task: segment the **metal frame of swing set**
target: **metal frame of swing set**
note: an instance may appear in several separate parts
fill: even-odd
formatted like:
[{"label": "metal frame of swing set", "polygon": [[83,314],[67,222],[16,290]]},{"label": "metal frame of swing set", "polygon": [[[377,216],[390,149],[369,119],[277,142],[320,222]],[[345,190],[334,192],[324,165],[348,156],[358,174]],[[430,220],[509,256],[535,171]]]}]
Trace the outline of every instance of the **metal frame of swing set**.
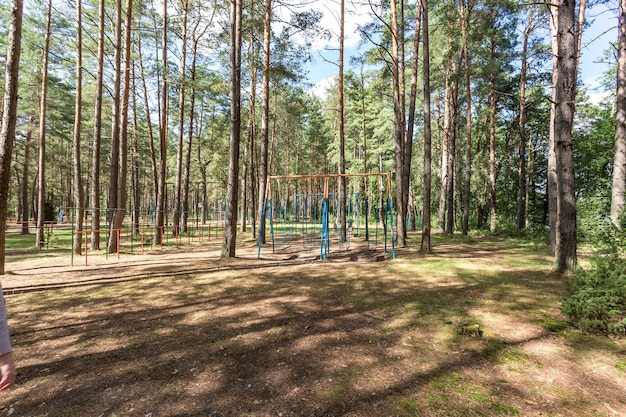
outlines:
[{"label": "metal frame of swing set", "polygon": [[[330,251],[329,202],[329,180],[332,178],[374,177],[379,178],[384,178],[386,193],[385,216],[388,222],[391,238],[391,255],[392,259],[396,259],[395,246],[395,241],[393,219],[393,204],[391,194],[391,172],[386,173],[336,174],[296,175],[280,175],[268,176],[266,185],[261,222],[263,226],[260,228],[258,238],[258,252],[257,257],[260,258],[262,245],[265,239],[265,227],[268,210],[270,214],[269,218],[271,239],[272,239],[272,253],[276,253],[276,248],[274,228],[274,209],[271,184],[272,180],[279,181],[285,178],[288,182],[287,189],[291,180],[311,180],[317,182],[321,178],[323,181],[323,193],[315,194],[317,196],[322,195],[320,227],[321,225],[321,231],[319,244],[320,250],[320,259],[327,259],[328,252]],[[293,228],[293,225],[286,226],[288,206],[284,210],[283,217],[285,228]],[[387,233],[385,233],[384,240],[384,252],[387,253]],[[378,208],[376,219],[377,225],[380,218],[380,208]],[[307,239],[303,232],[303,245],[306,245]],[[285,248],[285,235],[283,235],[283,243],[282,247]],[[378,241],[378,227],[376,227],[376,238]],[[291,243],[291,238],[289,237],[289,246]],[[367,196],[366,198],[366,212],[367,208]],[[294,213],[297,208],[293,207]],[[296,193],[295,198],[300,195]],[[369,236],[368,238],[368,248],[369,246]]]}]

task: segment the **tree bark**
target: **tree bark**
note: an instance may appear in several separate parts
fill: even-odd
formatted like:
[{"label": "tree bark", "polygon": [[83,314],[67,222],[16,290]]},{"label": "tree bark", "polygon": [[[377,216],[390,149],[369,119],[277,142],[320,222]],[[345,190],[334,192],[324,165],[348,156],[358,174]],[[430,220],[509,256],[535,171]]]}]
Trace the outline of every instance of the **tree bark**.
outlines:
[{"label": "tree bark", "polygon": [[265,218],[264,214],[267,182],[268,168],[269,132],[270,80],[269,81],[270,58],[271,23],[272,17],[271,0],[265,0],[264,25],[263,56],[262,96],[261,137],[261,149],[259,165],[259,200],[258,207],[259,213],[258,217],[259,225],[259,235],[260,243],[265,243]]},{"label": "tree bark", "polygon": [[229,163],[226,203],[226,221],[224,233],[224,238],[221,255],[222,258],[231,258],[236,256],[237,217],[238,197],[239,163],[241,124],[241,67],[242,45],[242,0],[231,0],[231,27],[230,31],[231,53],[230,71],[231,75],[231,86],[230,97],[231,101]]},{"label": "tree bark", "polygon": [[124,41],[124,65],[121,96],[119,99],[119,110],[117,128],[119,129],[118,138],[118,145],[115,151],[117,154],[117,171],[112,175],[117,175],[117,179],[116,198],[115,197],[117,207],[114,207],[111,230],[114,231],[110,236],[108,248],[110,253],[118,250],[118,244],[117,233],[121,233],[124,219],[126,214],[127,196],[128,145],[128,123],[129,103],[130,81],[130,74],[132,66],[131,53],[132,46],[131,39],[132,15],[132,0],[126,0],[125,38]]},{"label": "tree bark", "polygon": [[160,136],[159,147],[160,151],[158,175],[158,183],[155,230],[155,244],[162,244],[165,229],[165,208],[167,164],[168,109],[168,91],[167,36],[167,26],[168,22],[167,5],[167,0],[163,0],[163,19],[162,40],[161,44],[162,52],[162,67],[160,118]]},{"label": "tree bark", "polygon": [[[492,68],[489,74],[490,83],[489,102],[490,109],[489,118],[489,170],[490,186],[489,197],[490,219],[490,229],[491,233],[495,233],[497,226],[496,191],[496,174],[495,151],[496,97],[495,74],[492,63]],[[495,55],[495,40],[492,36],[491,41],[491,59],[493,63]]]},{"label": "tree bark", "polygon": [[402,17],[398,16],[396,0],[391,0],[390,4],[391,12],[391,38],[392,42],[391,69],[393,80],[394,122],[395,171],[396,189],[397,230],[396,239],[396,245],[400,247],[406,246],[406,213],[408,198],[408,191],[404,187],[405,183],[404,179],[405,173],[410,169],[405,166],[405,156],[406,148],[405,139],[406,135],[405,128],[404,94],[402,72],[403,74],[403,64],[400,52],[404,45],[398,20]]},{"label": "tree bark", "polygon": [[96,250],[100,249],[100,162],[101,144],[102,124],[102,111],[103,101],[102,97],[103,87],[104,66],[105,16],[105,0],[99,0],[98,7],[98,41],[96,86],[92,154],[92,171],[91,194],[92,215],[91,220],[91,249]]},{"label": "tree bark", "polygon": [[[441,173],[440,184],[439,209],[438,214],[438,233],[444,233],[446,223],[445,218],[446,214],[447,194],[449,172],[448,171],[449,167],[448,160],[449,156],[450,130],[451,119],[450,114],[450,98],[451,94],[450,79],[450,69],[448,65],[445,72],[445,81],[444,110],[444,124],[443,128],[444,132],[442,139],[442,150],[441,165],[440,169]],[[451,44],[451,39],[449,39],[449,44]]]},{"label": "tree bark", "polygon": [[526,169],[527,165],[526,148],[527,148],[526,137],[526,87],[528,46],[529,38],[533,28],[534,6],[530,11],[527,24],[524,32],[520,76],[520,93],[519,116],[519,132],[520,136],[519,151],[518,178],[517,218],[517,227],[520,231],[526,227],[526,204],[527,192],[526,188],[527,180],[527,173]]},{"label": "tree bark", "polygon": [[[257,198],[256,191],[259,185],[256,176],[256,137],[257,133],[256,124],[257,77],[258,68],[256,63],[258,62],[258,48],[256,48],[254,40],[254,34],[251,30],[249,45],[249,60],[251,64],[249,67],[250,73],[250,87],[251,89],[249,107],[248,132],[249,179],[250,202],[252,206],[250,211],[252,216],[251,221],[251,238],[257,238]],[[253,3],[251,7],[255,7]]]},{"label": "tree bark", "polygon": [[25,141],[24,156],[24,162],[22,172],[21,204],[21,217],[22,221],[21,228],[22,229],[21,234],[26,235],[30,234],[29,228],[30,210],[28,187],[30,166],[30,151],[34,126],[34,117],[32,114],[29,118],[29,125]]},{"label": "tree bark", "polygon": [[558,174],[557,191],[557,214],[555,260],[555,272],[571,272],[576,268],[577,260],[577,242],[576,207],[574,181],[574,167],[572,129],[573,125],[577,75],[577,43],[575,13],[576,2],[572,0],[559,0],[558,30],[558,51],[557,60],[558,74],[556,87],[555,127],[555,148],[556,170]]},{"label": "tree bark", "polygon": [[[344,83],[344,51],[345,29],[345,0],[340,0],[340,11],[339,60],[338,89],[338,106],[339,128],[339,159],[338,172],[340,175],[346,173],[345,149],[345,128]],[[341,176],[338,179],[340,231],[342,243],[347,241],[346,208],[346,178]],[[395,2],[392,0],[392,4]]]},{"label": "tree bark", "polygon": [[133,121],[131,153],[131,175],[132,203],[133,210],[132,215],[133,235],[140,235],[141,202],[142,184],[140,180],[141,171],[139,161],[139,151],[138,118],[137,87],[136,83],[137,79],[136,74],[136,63],[133,59],[132,66],[132,73],[131,77],[132,87],[132,113]]},{"label": "tree bark", "polygon": [[120,123],[121,101],[120,96],[122,72],[121,64],[122,58],[122,0],[116,0],[113,49],[114,47],[113,70],[113,84],[111,88],[112,99],[111,130],[110,170],[109,181],[109,191],[107,209],[107,222],[109,226],[109,241],[107,244],[109,252],[116,252],[117,246],[113,242],[117,242],[117,231],[113,223],[113,216],[120,205],[118,201],[119,177],[119,171],[120,163],[119,158],[120,136]]},{"label": "tree bark", "polygon": [[616,125],[614,155],[610,217],[612,222],[616,227],[621,228],[620,218],[623,214],[625,202],[626,172],[626,0],[620,0],[619,9],[619,23],[617,80],[616,101]]},{"label": "tree bark", "polygon": [[158,195],[159,182],[159,178],[156,158],[155,141],[151,118],[151,111],[149,103],[149,99],[145,74],[145,70],[143,65],[143,61],[141,41],[141,31],[138,31],[137,42],[137,47],[138,61],[140,72],[146,122],[148,134],[150,153],[151,169],[155,191]]},{"label": "tree bark", "polygon": [[555,123],[556,101],[556,88],[559,68],[557,64],[558,50],[558,29],[559,7],[559,0],[552,0],[550,7],[550,21],[551,47],[553,58],[552,87],[552,94],[550,120],[550,125],[547,174],[548,178],[547,190],[550,239],[550,251],[553,255],[556,249],[557,211],[557,187],[558,177],[556,169],[555,142]]},{"label": "tree bark", "polygon": [[6,60],[4,94],[2,108],[2,122],[0,130],[0,275],[5,275],[5,251],[7,210],[9,187],[11,172],[11,164],[15,135],[17,117],[18,85],[19,71],[21,48],[23,5],[22,0],[12,0],[11,5],[8,38],[8,49]]},{"label": "tree bark", "polygon": [[422,13],[423,23],[422,27],[423,35],[423,57],[424,109],[424,167],[423,180],[424,184],[423,195],[423,221],[422,232],[421,251],[428,252],[432,250],[430,233],[431,229],[431,218],[430,214],[431,196],[431,165],[432,161],[431,136],[430,90],[430,82],[429,33],[428,0],[421,0]]},{"label": "tree bark", "polygon": [[182,221],[183,227],[183,232],[188,232],[187,227],[189,211],[189,194],[191,166],[191,159],[195,122],[196,80],[196,76],[198,49],[199,42],[201,37],[211,25],[213,18],[212,16],[208,23],[200,33],[196,32],[202,19],[199,18],[192,33],[193,40],[192,53],[192,59],[190,71],[190,81],[191,87],[190,94],[189,125],[187,135],[187,146],[185,160],[185,167],[182,205],[183,205]]},{"label": "tree bark", "polygon": [[45,172],[46,126],[47,97],[48,87],[49,51],[51,32],[51,22],[52,0],[48,0],[48,5],[46,31],[43,54],[42,78],[39,117],[39,136],[38,143],[39,147],[38,158],[38,185],[37,208],[37,221],[36,244],[37,248],[42,249],[44,244],[44,223],[46,180]]},{"label": "tree bark", "polygon": [[186,89],[186,71],[187,49],[187,24],[188,18],[189,0],[184,0],[183,11],[181,50],[181,66],[179,94],[178,125],[179,126],[178,135],[176,161],[174,208],[173,215],[173,234],[177,236],[180,232],[180,226],[182,195],[183,157],[184,148],[183,144],[184,140],[184,132]]},{"label": "tree bark", "polygon": [[76,37],[77,52],[76,65],[76,90],[75,105],[74,126],[73,149],[74,181],[73,180],[74,208],[76,215],[76,232],[73,249],[75,254],[80,255],[82,252],[82,240],[84,213],[84,194],[81,167],[81,139],[82,105],[82,9],[81,0],[76,0],[76,28],[77,32]]},{"label": "tree bark", "polygon": [[471,192],[472,158],[472,105],[471,82],[471,63],[468,44],[468,33],[470,21],[471,9],[468,2],[466,6],[463,0],[461,1],[463,16],[462,22],[463,40],[463,46],[465,66],[466,108],[466,148],[465,171],[464,196],[462,228],[462,234],[467,235],[469,231],[469,223]]},{"label": "tree bark", "polygon": [[[416,107],[418,74],[419,56],[419,45],[421,37],[421,16],[422,10],[418,2],[416,9],[416,22],[413,46],[413,53],[411,73],[411,82],[409,100],[409,108],[407,118],[406,144],[407,148],[405,154],[405,166],[411,166]],[[414,201],[409,172],[405,177],[406,185],[409,195],[409,203],[407,210],[410,206],[411,220],[411,229],[415,231],[417,210]]]},{"label": "tree bark", "polygon": [[[368,163],[367,128],[366,105],[366,100],[365,77],[363,73],[363,62],[361,66],[360,77],[361,99],[361,122],[363,138],[363,172],[368,173]],[[369,204],[369,196],[368,181],[367,177],[363,177],[363,199],[365,202],[365,240],[369,242],[370,233],[369,228],[369,216],[371,208]]]},{"label": "tree bark", "polygon": [[453,72],[455,75],[452,81],[451,92],[450,130],[449,143],[448,165],[447,202],[446,233],[450,234],[454,233],[456,226],[455,193],[456,189],[456,147],[457,125],[458,116],[459,76],[461,62],[463,55],[462,50],[456,63],[454,63]]}]

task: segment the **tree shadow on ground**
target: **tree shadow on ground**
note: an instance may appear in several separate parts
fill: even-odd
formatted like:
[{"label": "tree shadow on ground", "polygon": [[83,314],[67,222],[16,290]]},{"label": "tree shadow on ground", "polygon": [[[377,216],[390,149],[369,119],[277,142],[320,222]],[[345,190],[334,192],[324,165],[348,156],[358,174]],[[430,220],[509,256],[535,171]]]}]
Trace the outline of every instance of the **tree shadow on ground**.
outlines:
[{"label": "tree shadow on ground", "polygon": [[[113,416],[261,416],[514,415],[523,409],[523,415],[588,410],[587,398],[563,397],[559,402],[534,388],[511,382],[517,371],[530,380],[533,376],[514,369],[520,360],[520,367],[540,370],[541,364],[518,353],[520,344],[549,341],[555,337],[537,325],[520,337],[491,330],[483,337],[459,334],[458,324],[483,320],[481,314],[505,306],[497,312],[516,323],[529,318],[524,312],[510,307],[521,296],[529,308],[542,309],[559,293],[562,284],[548,274],[502,272],[487,274],[460,268],[450,272],[454,278],[435,282],[419,274],[406,277],[396,270],[412,264],[344,262],[297,262],[281,263],[244,259],[227,262],[186,259],[183,265],[143,265],[123,279],[105,281],[94,278],[70,288],[51,288],[9,297],[14,341],[20,361],[18,386],[7,394],[5,408],[12,407],[17,415]],[[606,378],[591,375],[588,384],[607,384]]]}]

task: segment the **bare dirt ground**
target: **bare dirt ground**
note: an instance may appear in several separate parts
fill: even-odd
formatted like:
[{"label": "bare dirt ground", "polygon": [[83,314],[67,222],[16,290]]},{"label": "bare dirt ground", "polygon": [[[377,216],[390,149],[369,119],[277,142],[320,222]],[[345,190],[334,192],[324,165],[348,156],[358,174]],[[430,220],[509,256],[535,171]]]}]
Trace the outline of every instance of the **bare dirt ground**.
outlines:
[{"label": "bare dirt ground", "polygon": [[2,278],[19,373],[16,387],[0,396],[0,416],[137,416],[141,417],[221,416],[626,416],[626,342],[595,336],[587,336],[565,326],[558,306],[565,279],[550,272],[551,259],[507,241],[479,240],[465,242],[438,240],[433,254],[425,256],[410,248],[398,251],[398,260],[389,260],[389,255],[355,245],[348,251],[332,252],[326,261],[317,260],[318,252],[264,250],[259,260],[254,247],[239,246],[237,259],[221,260],[217,246],[152,251],[143,255],[94,256],[85,267],[80,258],[70,267],[68,257],[9,254],[6,275]]}]

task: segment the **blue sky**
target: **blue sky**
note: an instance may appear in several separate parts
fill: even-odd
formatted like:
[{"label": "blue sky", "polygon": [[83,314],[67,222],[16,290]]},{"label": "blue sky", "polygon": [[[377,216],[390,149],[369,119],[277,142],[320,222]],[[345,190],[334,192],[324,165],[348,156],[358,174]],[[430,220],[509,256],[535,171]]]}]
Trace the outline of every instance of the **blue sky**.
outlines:
[{"label": "blue sky", "polygon": [[597,100],[598,96],[606,95],[601,86],[599,81],[603,74],[609,68],[606,63],[599,62],[602,58],[605,50],[611,47],[611,43],[616,41],[618,36],[617,25],[617,4],[613,1],[610,9],[603,5],[597,6],[587,12],[586,19],[591,25],[584,30],[582,41],[580,67],[580,78],[588,90],[591,100]]},{"label": "blue sky", "polygon": [[[617,38],[617,4],[616,0],[611,0],[609,6],[600,5],[586,11],[586,18],[590,26],[586,28],[583,34],[580,67],[580,79],[584,84],[592,101],[600,100],[606,93],[602,88],[599,80],[607,68],[607,64],[598,62],[602,57],[604,52]],[[336,38],[328,42],[318,42],[314,44],[315,51],[313,53],[314,61],[307,66],[309,73],[309,82],[316,86],[311,90],[319,95],[323,95],[325,88],[330,85],[332,78],[337,75],[338,69],[336,64],[325,62],[324,57],[333,62],[337,62],[338,53],[336,49],[338,45]],[[359,53],[358,48],[359,39],[356,28],[359,23],[363,23],[369,18],[366,7],[364,12],[349,14],[346,19],[346,69],[349,65],[349,58]],[[338,3],[332,2],[323,2],[319,9],[324,12],[323,26],[331,30],[338,28]],[[349,6],[349,0],[346,4],[346,10],[355,6]]]}]

